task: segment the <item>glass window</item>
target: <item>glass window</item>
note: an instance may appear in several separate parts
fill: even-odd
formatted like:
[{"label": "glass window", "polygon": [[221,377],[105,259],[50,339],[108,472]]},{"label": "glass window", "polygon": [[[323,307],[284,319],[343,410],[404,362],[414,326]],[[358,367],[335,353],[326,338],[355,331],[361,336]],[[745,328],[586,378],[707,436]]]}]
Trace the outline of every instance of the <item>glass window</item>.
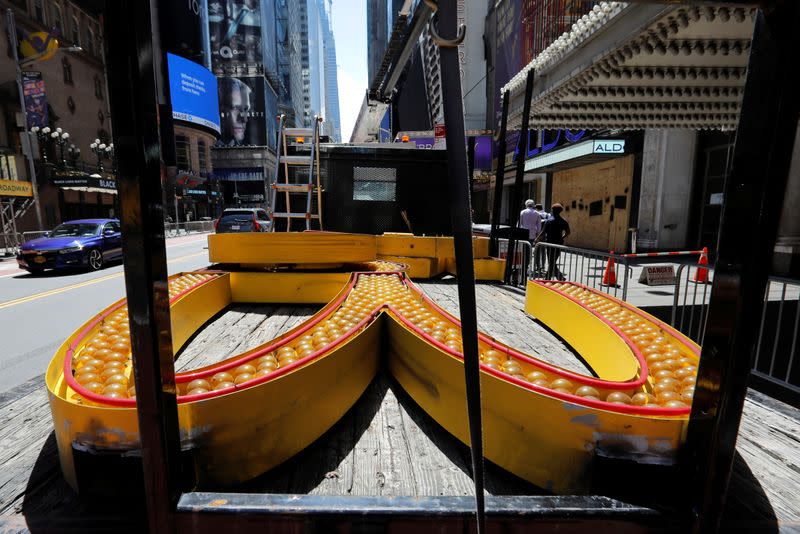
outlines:
[{"label": "glass window", "polygon": [[181,135],[175,137],[176,149],[176,161],[178,169],[186,171],[191,170],[190,144],[189,139],[185,136],[179,136]]},{"label": "glass window", "polygon": [[104,96],[103,89],[103,79],[100,75],[96,74],[94,77],[95,95],[98,100],[103,100]]},{"label": "glass window", "polygon": [[46,23],[45,13],[43,4],[43,0],[34,0],[33,5],[34,16],[38,21],[42,23]]},{"label": "glass window", "polygon": [[86,36],[85,47],[85,51],[92,55],[96,55],[95,44],[95,35],[92,29],[87,27]]},{"label": "glass window", "polygon": [[202,175],[206,173],[208,168],[207,161],[208,154],[207,153],[207,146],[204,140],[198,140],[198,154],[199,170]]},{"label": "glass window", "polygon": [[59,37],[61,37],[64,31],[63,26],[63,17],[61,8],[58,4],[54,4],[52,11],[52,25],[58,32]]},{"label": "glass window", "polygon": [[65,56],[62,60],[62,70],[64,82],[68,84],[73,84],[72,69],[71,64]]},{"label": "glass window", "polygon": [[362,167],[354,167],[354,179],[353,200],[364,201],[377,201],[390,202],[396,200],[396,168]]},{"label": "glass window", "polygon": [[72,20],[72,41],[75,46],[80,46],[80,30],[79,19],[77,15],[73,15]]}]

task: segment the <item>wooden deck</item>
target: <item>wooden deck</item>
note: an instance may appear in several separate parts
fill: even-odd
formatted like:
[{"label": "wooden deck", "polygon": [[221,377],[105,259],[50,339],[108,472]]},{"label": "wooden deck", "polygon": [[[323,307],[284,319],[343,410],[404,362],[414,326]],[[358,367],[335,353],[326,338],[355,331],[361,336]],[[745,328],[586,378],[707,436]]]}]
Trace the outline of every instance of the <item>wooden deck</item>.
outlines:
[{"label": "wooden deck", "polygon": [[[216,489],[247,492],[304,493],[331,495],[471,495],[468,449],[444,431],[409,398],[391,378],[382,373],[354,406],[329,432],[296,457],[268,473],[240,487]],[[110,528],[118,526],[119,517],[142,518],[140,505],[123,500],[81,499],[71,491],[60,475],[50,415],[42,377],[27,382],[0,398],[0,532],[47,531],[47,519],[55,514],[80,521],[91,516]],[[797,410],[751,390],[747,398],[726,515],[726,525],[747,530],[772,524],[786,530],[800,529],[800,416]],[[294,326],[317,310],[307,306],[232,306],[193,338],[176,362],[179,369],[194,368],[255,346]],[[578,371],[586,371],[583,365],[558,339],[522,312],[523,293],[503,286],[479,285],[477,291],[479,306],[478,318],[481,329],[494,337],[555,364]],[[487,464],[487,492],[499,495],[541,494],[541,490],[493,465]],[[418,284],[429,296],[450,312],[457,313],[456,285],[450,280]]]}]

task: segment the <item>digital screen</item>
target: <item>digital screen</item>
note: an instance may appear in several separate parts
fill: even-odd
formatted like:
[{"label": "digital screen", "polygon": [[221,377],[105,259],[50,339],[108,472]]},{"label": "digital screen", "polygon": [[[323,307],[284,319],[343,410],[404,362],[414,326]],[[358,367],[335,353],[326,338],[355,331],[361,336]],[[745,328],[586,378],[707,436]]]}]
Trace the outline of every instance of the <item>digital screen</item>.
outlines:
[{"label": "digital screen", "polygon": [[219,104],[217,90],[217,79],[209,70],[200,65],[178,56],[167,53],[170,91],[174,119],[192,123],[209,128],[220,133],[220,121]]}]

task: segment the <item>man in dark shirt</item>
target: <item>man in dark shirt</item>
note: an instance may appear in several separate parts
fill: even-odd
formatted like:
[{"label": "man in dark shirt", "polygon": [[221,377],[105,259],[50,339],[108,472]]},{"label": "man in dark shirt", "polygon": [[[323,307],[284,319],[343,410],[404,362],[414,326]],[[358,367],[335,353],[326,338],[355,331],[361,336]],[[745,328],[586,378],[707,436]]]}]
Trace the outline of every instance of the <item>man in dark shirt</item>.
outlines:
[{"label": "man in dark shirt", "polygon": [[[563,208],[562,204],[556,203],[551,206],[551,215],[544,223],[541,233],[544,242],[557,245],[563,245],[566,237],[570,235],[570,228],[568,223],[561,215]],[[560,280],[565,280],[564,276],[557,267],[557,261],[560,255],[560,250],[556,248],[548,248],[548,267],[547,278],[551,279],[555,276]]]}]

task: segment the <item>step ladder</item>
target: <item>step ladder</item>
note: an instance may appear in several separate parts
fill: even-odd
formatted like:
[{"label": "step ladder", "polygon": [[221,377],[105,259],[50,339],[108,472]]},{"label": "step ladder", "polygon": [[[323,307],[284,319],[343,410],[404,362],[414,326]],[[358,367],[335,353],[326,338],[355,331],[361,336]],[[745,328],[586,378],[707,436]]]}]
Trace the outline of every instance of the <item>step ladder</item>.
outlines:
[{"label": "step ladder", "polygon": [[[285,231],[292,231],[292,219],[305,219],[305,230],[312,230],[312,220],[318,221],[318,229],[322,231],[322,191],[320,181],[319,144],[321,117],[315,116],[312,128],[287,128],[285,115],[280,115],[279,120],[278,147],[274,180],[271,185],[272,192],[269,209],[272,222],[271,231],[277,231],[276,220],[286,219]],[[305,211],[292,211],[292,199],[305,194]],[[283,207],[278,207],[279,201],[283,201]],[[295,207],[301,202],[294,202]]]}]

